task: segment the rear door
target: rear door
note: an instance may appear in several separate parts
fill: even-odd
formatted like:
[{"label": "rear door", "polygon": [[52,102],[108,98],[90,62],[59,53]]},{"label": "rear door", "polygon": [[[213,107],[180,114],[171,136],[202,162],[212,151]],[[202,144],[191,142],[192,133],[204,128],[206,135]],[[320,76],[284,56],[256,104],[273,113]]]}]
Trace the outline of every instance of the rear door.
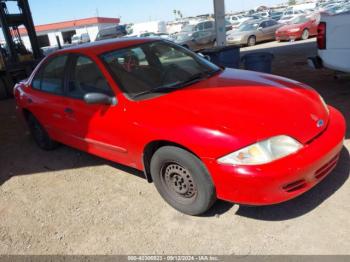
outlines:
[{"label": "rear door", "polygon": [[52,138],[61,141],[64,136],[62,132],[65,125],[64,120],[64,97],[63,97],[65,81],[66,67],[68,60],[68,55],[58,55],[49,59],[43,64],[34,77],[31,83],[31,88],[26,99],[29,111],[33,113],[38,120],[45,128],[49,133]]}]

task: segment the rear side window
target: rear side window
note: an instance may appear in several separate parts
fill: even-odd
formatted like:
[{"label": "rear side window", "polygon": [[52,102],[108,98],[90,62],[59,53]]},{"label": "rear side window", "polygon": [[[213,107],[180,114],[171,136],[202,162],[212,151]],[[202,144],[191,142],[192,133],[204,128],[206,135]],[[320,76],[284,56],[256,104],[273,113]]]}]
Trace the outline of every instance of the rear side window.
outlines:
[{"label": "rear side window", "polygon": [[86,93],[102,93],[110,96],[114,95],[112,90],[109,85],[107,81],[98,67],[90,58],[83,56],[79,56],[75,59],[72,71],[70,73],[68,89],[68,96],[75,98],[82,99]]},{"label": "rear side window", "polygon": [[36,89],[55,94],[63,94],[64,78],[66,65],[68,57],[67,55],[61,55],[63,56],[58,56],[54,58],[48,62],[42,67],[34,78],[32,83],[32,87]]}]

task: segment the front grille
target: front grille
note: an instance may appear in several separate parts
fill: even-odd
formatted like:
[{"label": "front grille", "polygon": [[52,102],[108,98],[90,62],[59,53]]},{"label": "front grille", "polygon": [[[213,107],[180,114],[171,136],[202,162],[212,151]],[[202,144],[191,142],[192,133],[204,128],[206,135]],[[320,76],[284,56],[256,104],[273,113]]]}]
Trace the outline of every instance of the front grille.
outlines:
[{"label": "front grille", "polygon": [[315,172],[315,177],[316,179],[320,179],[324,177],[330,173],[336,166],[339,159],[339,154],[333,158],[326,164]]}]

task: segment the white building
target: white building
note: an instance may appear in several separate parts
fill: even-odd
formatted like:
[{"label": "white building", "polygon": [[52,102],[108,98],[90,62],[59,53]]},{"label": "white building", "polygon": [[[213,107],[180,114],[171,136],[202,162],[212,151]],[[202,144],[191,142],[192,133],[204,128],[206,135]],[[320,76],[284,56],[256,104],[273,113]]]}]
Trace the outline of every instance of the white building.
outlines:
[{"label": "white building", "polygon": [[[78,35],[88,33],[91,41],[94,41],[99,31],[104,28],[109,27],[113,25],[117,25],[120,23],[120,19],[116,18],[94,17],[90,18],[75,20],[42,25],[35,26],[36,32],[38,37],[39,47],[53,47],[58,46],[57,38],[62,45],[71,43],[71,39],[73,35]],[[22,39],[24,44],[28,50],[31,50],[30,42],[26,32],[25,28],[19,28]]]}]

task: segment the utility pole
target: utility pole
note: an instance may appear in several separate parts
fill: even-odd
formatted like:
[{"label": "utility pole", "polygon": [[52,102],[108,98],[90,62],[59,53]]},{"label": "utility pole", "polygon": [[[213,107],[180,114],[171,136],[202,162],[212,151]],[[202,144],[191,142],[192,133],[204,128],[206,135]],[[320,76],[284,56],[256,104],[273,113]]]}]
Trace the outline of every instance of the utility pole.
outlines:
[{"label": "utility pole", "polygon": [[214,12],[216,31],[216,38],[217,46],[226,46],[226,33],[225,14],[225,0],[213,0],[214,2]]}]

